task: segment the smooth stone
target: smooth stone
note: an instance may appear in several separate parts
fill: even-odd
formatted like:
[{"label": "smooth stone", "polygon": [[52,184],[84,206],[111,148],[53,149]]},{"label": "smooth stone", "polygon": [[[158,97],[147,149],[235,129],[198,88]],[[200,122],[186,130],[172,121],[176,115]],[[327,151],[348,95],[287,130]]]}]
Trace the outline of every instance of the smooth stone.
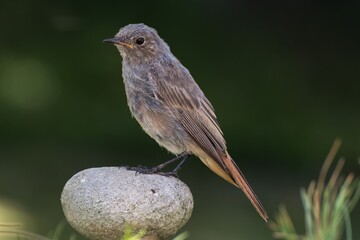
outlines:
[{"label": "smooth stone", "polygon": [[99,168],[93,168],[84,170],[74,175],[66,184],[63,190],[61,197],[62,208],[67,219],[71,226],[87,238],[95,240],[120,240],[126,227],[131,227],[136,231],[141,229],[147,231],[143,239],[165,239],[175,234],[190,218],[193,208],[193,198],[188,186],[177,178],[155,174],[140,174],[125,168],[115,167],[103,167]]}]

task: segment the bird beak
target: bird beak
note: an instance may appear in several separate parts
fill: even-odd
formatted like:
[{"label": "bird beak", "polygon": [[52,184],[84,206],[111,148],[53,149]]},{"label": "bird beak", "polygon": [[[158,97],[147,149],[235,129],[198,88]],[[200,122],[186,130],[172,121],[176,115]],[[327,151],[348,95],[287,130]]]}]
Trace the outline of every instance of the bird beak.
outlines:
[{"label": "bird beak", "polygon": [[104,39],[102,42],[114,44],[118,44],[116,43],[118,42],[116,38],[107,38],[109,39]]},{"label": "bird beak", "polygon": [[110,38],[108,39],[104,39],[103,42],[108,43],[110,43],[116,45],[121,45],[129,48],[132,49],[134,48],[133,45],[126,43],[120,41],[120,39],[114,38]]}]

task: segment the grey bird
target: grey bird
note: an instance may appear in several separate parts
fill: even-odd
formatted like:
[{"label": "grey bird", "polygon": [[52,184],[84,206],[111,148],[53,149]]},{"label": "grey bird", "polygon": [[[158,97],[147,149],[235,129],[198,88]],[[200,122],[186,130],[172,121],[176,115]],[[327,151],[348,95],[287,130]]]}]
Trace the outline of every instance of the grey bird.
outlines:
[{"label": "grey bird", "polygon": [[[218,175],[243,191],[263,219],[268,222],[268,216],[264,208],[242,173],[227,151],[226,143],[212,105],[188,71],[171,52],[169,47],[159,35],[156,30],[143,24],[130,24],[120,29],[114,38],[106,39],[104,41],[115,45],[122,56],[122,74],[129,108],[133,116],[139,123],[146,133],[152,137],[158,144],[177,156],[172,161],[183,159],[175,170],[176,172],[190,155],[195,155],[209,168]],[[167,164],[163,164],[151,170],[157,171]]]}]

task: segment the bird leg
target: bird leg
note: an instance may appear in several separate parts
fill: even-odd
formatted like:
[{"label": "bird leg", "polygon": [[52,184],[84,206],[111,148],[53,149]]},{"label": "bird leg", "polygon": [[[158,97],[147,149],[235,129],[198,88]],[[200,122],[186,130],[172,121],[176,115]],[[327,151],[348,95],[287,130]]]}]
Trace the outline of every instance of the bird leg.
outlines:
[{"label": "bird leg", "polygon": [[191,155],[189,154],[184,154],[186,155],[182,156],[182,160],[181,161],[172,172],[176,174],[177,174],[177,170],[178,172],[181,168],[189,158]]},{"label": "bird leg", "polygon": [[[129,170],[134,170],[138,173],[149,174],[158,173],[162,175],[169,176],[173,176],[178,177],[177,172],[183,166],[186,161],[190,156],[191,155],[185,152],[181,154],[157,166],[153,167],[149,169],[142,167],[130,167],[126,168]],[[160,170],[161,170],[170,164],[180,160],[181,160],[179,164],[177,165],[173,171],[169,172],[160,172]]]}]

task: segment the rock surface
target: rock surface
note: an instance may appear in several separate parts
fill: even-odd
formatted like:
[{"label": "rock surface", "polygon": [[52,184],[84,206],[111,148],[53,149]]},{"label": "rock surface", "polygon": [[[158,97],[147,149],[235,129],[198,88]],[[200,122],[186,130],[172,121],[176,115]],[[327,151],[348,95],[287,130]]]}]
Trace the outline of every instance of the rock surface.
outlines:
[{"label": "rock surface", "polygon": [[84,170],[76,174],[66,183],[61,196],[61,201],[64,213],[70,225],[83,235],[90,239],[105,240],[120,240],[126,227],[131,227],[137,230],[146,230],[146,239],[164,239],[175,234],[189,219],[191,215],[193,207],[193,197],[187,185],[174,177],[170,177],[154,174],[138,174],[125,168],[113,167],[103,167],[101,168],[93,168]]}]

